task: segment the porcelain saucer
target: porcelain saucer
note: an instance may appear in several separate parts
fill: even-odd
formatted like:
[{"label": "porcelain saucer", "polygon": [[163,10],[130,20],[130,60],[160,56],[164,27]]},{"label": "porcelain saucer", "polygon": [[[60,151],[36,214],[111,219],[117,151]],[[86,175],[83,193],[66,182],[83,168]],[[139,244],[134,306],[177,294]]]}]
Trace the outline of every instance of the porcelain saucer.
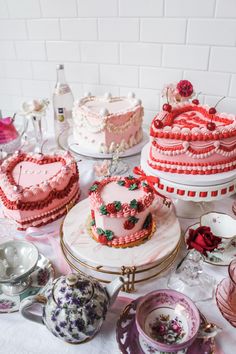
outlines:
[{"label": "porcelain saucer", "polygon": [[[120,350],[122,354],[162,354],[159,352],[152,348],[146,343],[141,339],[136,326],[135,319],[135,315],[138,302],[140,298],[133,301],[126,306],[120,318],[117,323],[116,332],[116,337],[118,344]],[[218,354],[219,352],[216,346],[215,339],[213,338],[203,339],[198,338],[194,342],[187,350],[186,354],[197,354],[201,353],[208,354]],[[180,352],[174,354],[181,354],[185,352],[181,351],[178,351]],[[204,319],[202,316],[202,322]]]},{"label": "porcelain saucer", "polygon": [[0,285],[0,313],[9,313],[18,311],[22,300],[29,296],[37,294],[39,292],[44,292],[49,284],[53,281],[54,277],[54,270],[52,265],[49,260],[40,253],[36,268],[33,273],[30,275],[31,279],[31,283],[29,287],[22,293],[18,295],[12,296],[5,295],[2,290]]},{"label": "porcelain saucer", "polygon": [[[235,259],[236,255],[236,242],[232,241],[231,245],[226,249],[224,251],[216,250],[210,253],[208,253],[208,256],[203,256],[205,262],[214,265],[224,266],[228,266],[233,259]],[[185,244],[187,245],[187,240],[189,236],[189,229],[197,229],[200,225],[200,223],[197,223],[190,226],[189,226],[184,235]]]}]

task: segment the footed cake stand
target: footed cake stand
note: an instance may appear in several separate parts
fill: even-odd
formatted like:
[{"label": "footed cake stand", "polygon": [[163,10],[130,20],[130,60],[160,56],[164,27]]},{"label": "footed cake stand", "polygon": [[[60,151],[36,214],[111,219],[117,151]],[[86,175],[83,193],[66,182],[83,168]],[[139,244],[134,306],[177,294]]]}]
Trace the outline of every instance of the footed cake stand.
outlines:
[{"label": "footed cake stand", "polygon": [[123,290],[127,292],[135,291],[135,284],[154,278],[170,267],[173,263],[179,250],[181,233],[180,226],[173,209],[163,205],[156,215],[157,227],[151,238],[142,244],[138,246],[127,248],[114,248],[102,245],[94,240],[89,233],[87,220],[90,211],[89,204],[89,200],[85,199],[76,205],[69,211],[64,220],[61,227],[61,247],[64,255],[69,265],[75,270],[91,276],[102,282],[107,283],[111,281],[116,277],[120,275],[125,276],[126,282]]},{"label": "footed cake stand", "polygon": [[156,170],[149,166],[148,161],[147,163],[150,146],[148,143],[143,149],[141,155],[141,167],[145,173],[145,174],[155,176],[159,178],[159,182],[154,187],[161,193],[173,199],[177,216],[190,219],[199,218],[204,213],[214,210],[214,201],[216,201],[230,196],[236,192],[236,170],[235,170],[214,175],[209,175],[173,174]]}]

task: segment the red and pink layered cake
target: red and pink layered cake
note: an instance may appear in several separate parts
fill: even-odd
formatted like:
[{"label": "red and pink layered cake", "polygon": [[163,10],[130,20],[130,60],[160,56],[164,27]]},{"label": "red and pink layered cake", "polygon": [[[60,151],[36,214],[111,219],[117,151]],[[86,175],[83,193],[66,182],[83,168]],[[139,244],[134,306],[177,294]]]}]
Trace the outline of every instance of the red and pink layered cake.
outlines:
[{"label": "red and pink layered cake", "polygon": [[46,224],[59,218],[65,214],[69,205],[77,201],[80,193],[79,186],[79,176],[76,163],[72,156],[68,153],[51,155],[33,154],[29,154],[21,152],[17,152],[12,156],[4,161],[0,167],[0,198],[4,214],[8,218],[14,220],[19,228],[23,230],[32,226],[37,227]]},{"label": "red and pink layered cake", "polygon": [[136,99],[134,94],[130,93],[127,97],[112,97],[109,93],[101,97],[92,96],[89,94],[78,102],[76,102],[73,111],[74,133],[74,139],[80,146],[90,150],[93,152],[110,153],[114,152],[116,149],[127,150],[140,142],[143,137],[142,125],[143,115],[143,108],[140,100]]},{"label": "red and pink layered cake", "polygon": [[113,247],[129,247],[138,245],[151,236],[155,228],[155,223],[153,219],[152,213],[154,209],[154,200],[155,196],[153,191],[147,184],[132,176],[127,177],[112,177],[106,178],[99,182],[94,182],[90,189],[90,198],[91,216],[92,220],[91,225],[91,232],[94,239],[102,244]]},{"label": "red and pink layered cake", "polygon": [[167,104],[163,106],[164,110],[159,113],[153,120],[150,129],[151,143],[148,161],[149,165],[154,169],[171,173],[186,174],[215,174],[232,170],[236,168],[236,117],[232,114],[218,113],[214,107],[203,106],[199,104],[199,100],[193,100],[193,103],[186,102],[177,104],[174,106]]}]

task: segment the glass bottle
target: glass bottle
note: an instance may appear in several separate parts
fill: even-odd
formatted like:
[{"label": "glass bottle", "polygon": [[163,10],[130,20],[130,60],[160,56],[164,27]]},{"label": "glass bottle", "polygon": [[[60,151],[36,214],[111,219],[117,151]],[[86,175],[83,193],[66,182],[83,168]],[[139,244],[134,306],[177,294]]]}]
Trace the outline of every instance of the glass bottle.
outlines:
[{"label": "glass bottle", "polygon": [[59,135],[63,132],[70,127],[72,120],[72,111],[74,100],[72,92],[65,78],[64,65],[60,64],[56,66],[57,72],[57,80],[53,94],[54,119],[55,135],[57,141]]}]

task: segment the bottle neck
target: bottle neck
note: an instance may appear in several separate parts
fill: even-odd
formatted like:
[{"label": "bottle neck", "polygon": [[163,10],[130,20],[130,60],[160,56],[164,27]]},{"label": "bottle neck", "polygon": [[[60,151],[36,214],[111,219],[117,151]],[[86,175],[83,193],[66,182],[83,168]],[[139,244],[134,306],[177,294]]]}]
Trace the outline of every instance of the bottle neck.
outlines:
[{"label": "bottle neck", "polygon": [[57,85],[58,83],[62,84],[66,84],[65,74],[64,69],[58,69],[57,72]]}]

